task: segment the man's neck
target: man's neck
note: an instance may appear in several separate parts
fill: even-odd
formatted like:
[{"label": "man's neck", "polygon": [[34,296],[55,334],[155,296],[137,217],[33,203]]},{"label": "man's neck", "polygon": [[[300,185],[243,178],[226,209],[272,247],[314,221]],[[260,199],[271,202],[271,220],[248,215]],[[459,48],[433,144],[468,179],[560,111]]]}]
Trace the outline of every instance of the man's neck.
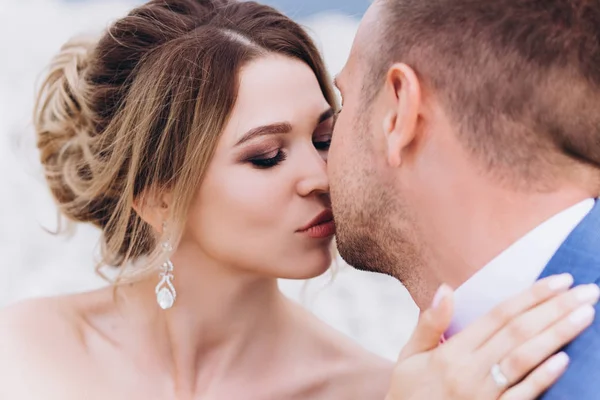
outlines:
[{"label": "man's neck", "polygon": [[[428,267],[437,278],[425,292],[432,293],[439,282],[444,282],[456,289],[497,256],[530,231],[553,216],[587,198],[593,197],[590,193],[576,188],[568,188],[563,190],[549,193],[510,193],[504,190],[489,190],[470,193],[467,207],[463,198],[445,198],[444,207],[437,209],[443,214],[429,220],[430,224],[425,224],[419,229],[427,250]],[[427,301],[420,300],[419,308],[428,307]],[[458,202],[452,205],[453,200]]]}]

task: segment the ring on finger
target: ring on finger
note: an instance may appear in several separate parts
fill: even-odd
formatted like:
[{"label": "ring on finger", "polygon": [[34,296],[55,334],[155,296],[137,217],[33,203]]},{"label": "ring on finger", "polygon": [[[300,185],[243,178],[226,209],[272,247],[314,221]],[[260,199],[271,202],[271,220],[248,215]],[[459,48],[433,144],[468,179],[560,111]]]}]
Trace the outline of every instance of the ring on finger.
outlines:
[{"label": "ring on finger", "polygon": [[494,364],[490,370],[490,374],[494,382],[499,389],[505,389],[509,386],[510,382],[506,376],[503,372],[499,364]]}]

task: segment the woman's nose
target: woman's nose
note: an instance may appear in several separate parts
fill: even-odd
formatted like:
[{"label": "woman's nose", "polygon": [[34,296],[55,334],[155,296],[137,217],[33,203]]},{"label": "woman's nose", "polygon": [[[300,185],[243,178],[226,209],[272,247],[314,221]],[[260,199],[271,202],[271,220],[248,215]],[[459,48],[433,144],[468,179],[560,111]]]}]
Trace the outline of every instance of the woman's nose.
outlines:
[{"label": "woman's nose", "polygon": [[302,196],[308,196],[312,194],[318,194],[329,193],[329,179],[327,173],[327,165],[324,157],[313,147],[312,151],[306,155],[306,159],[302,164],[302,174],[297,186],[298,193]]}]

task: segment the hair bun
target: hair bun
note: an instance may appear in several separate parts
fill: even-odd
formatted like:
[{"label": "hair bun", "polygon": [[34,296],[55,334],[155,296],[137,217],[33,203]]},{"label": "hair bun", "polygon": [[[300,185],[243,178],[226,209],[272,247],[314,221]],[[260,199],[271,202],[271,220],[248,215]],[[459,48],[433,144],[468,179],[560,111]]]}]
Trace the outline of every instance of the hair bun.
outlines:
[{"label": "hair bun", "polygon": [[68,218],[76,220],[85,220],[75,205],[82,169],[85,165],[84,159],[86,139],[91,133],[91,118],[86,101],[86,87],[85,76],[91,60],[91,54],[97,42],[88,38],[79,37],[72,39],[63,46],[58,54],[52,59],[46,76],[39,90],[34,111],[34,123],[40,157],[50,188],[62,211]]}]

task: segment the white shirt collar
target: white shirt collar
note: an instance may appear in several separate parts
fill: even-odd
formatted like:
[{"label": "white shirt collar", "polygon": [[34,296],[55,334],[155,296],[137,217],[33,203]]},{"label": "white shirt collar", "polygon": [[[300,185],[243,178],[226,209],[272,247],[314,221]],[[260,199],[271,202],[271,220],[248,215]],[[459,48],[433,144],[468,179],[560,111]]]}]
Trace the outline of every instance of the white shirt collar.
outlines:
[{"label": "white shirt collar", "polygon": [[594,205],[594,199],[587,199],[552,217],[528,233],[508,248],[486,265],[455,291],[455,314],[450,327],[445,336],[449,337],[459,332],[476,319],[485,314],[498,304],[530,287],[537,279],[553,256],[569,235],[591,210]]}]

